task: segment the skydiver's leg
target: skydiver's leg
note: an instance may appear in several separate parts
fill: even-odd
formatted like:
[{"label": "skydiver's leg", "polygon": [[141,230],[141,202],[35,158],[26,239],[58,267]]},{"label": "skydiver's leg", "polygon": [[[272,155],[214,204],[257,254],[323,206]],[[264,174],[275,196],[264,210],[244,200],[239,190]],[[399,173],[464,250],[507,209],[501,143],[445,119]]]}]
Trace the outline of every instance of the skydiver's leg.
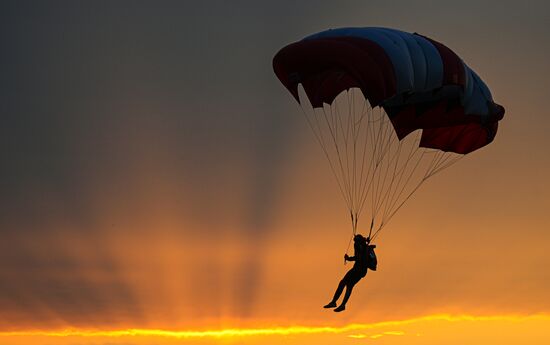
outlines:
[{"label": "skydiver's leg", "polygon": [[353,289],[356,284],[356,283],[363,277],[356,273],[358,272],[354,272],[355,274],[350,275],[346,285],[346,291],[343,299],[342,302],[338,308],[334,309],[335,312],[340,312],[344,310],[347,302],[349,299]]},{"label": "skydiver's leg", "polygon": [[335,302],[338,300],[341,295],[346,284],[345,278],[343,278],[339,283],[334,295],[332,301]]},{"label": "skydiver's leg", "polygon": [[348,284],[346,287],[346,291],[344,295],[344,297],[342,301],[341,306],[345,307],[345,306],[347,302],[348,301],[353,289],[355,284]]},{"label": "skydiver's leg", "polygon": [[330,303],[324,306],[326,308],[332,308],[336,307],[336,301],[338,300],[342,293],[344,288],[348,283],[350,279],[351,275],[351,269],[342,279],[339,283],[332,300]]}]

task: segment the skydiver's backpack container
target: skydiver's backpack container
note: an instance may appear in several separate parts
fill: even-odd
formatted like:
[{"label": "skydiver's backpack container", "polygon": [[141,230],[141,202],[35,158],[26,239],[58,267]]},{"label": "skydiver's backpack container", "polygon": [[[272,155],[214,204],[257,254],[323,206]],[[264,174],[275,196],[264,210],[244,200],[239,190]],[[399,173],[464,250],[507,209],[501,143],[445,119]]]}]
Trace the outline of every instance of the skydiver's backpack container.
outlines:
[{"label": "skydiver's backpack container", "polygon": [[377,270],[377,258],[374,249],[377,246],[375,245],[368,245],[368,269],[375,271]]}]

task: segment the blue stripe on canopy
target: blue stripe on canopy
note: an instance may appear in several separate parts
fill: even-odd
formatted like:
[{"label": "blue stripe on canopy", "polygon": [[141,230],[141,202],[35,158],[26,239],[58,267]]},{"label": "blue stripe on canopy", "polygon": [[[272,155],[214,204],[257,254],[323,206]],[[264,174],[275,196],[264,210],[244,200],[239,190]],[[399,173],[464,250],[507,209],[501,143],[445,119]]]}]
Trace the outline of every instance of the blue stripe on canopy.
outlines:
[{"label": "blue stripe on canopy", "polygon": [[[419,35],[405,32],[399,30],[386,28],[369,27],[367,28],[347,28],[331,29],[308,36],[303,40],[343,37],[353,37],[367,39],[374,42],[383,48],[392,63],[396,75],[397,93],[402,94],[406,92],[424,92],[436,89],[442,86],[444,74],[444,68],[443,61],[437,49],[430,41]],[[466,83],[463,91],[462,102],[466,114],[489,115],[488,102],[493,100],[491,94],[486,85],[473,70],[463,63],[464,67]]]},{"label": "blue stripe on canopy", "polygon": [[347,28],[331,29],[308,36],[304,40],[341,37],[351,37],[364,38],[374,42],[383,48],[390,59],[395,71],[397,86],[397,93],[402,93],[410,91],[425,91],[440,87],[443,79],[443,62],[436,47],[430,42],[421,36],[408,33],[399,30],[384,28],[370,28]]}]

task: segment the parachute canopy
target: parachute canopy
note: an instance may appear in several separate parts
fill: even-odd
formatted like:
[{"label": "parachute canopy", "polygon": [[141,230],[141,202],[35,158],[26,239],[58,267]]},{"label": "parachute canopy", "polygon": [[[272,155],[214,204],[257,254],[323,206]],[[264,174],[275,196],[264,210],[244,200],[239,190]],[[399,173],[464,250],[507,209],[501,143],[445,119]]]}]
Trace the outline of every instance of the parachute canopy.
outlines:
[{"label": "parachute canopy", "polygon": [[[358,218],[368,208],[371,218],[369,235],[373,240],[393,216],[427,179],[450,166],[467,154],[490,143],[495,137],[499,120],[503,118],[504,108],[494,102],[487,86],[454,52],[442,44],[424,36],[386,28],[345,28],[325,31],[307,37],[280,50],[273,59],[273,67],[278,78],[298,102],[329,163],[350,213],[353,233],[356,234]],[[311,106],[299,102],[304,92]]]},{"label": "parachute canopy", "polygon": [[495,137],[499,121],[503,118],[504,108],[494,102],[487,86],[451,49],[436,41],[424,36],[387,28],[343,28],[329,30],[314,34],[281,49],[273,59],[273,68],[278,78],[299,103],[298,84],[302,85],[313,108],[322,108],[324,103],[330,105],[341,92],[354,88],[359,88],[372,107],[380,106],[386,111],[399,140],[418,129],[423,129],[419,145],[423,147],[464,154],[474,151],[490,143]]}]

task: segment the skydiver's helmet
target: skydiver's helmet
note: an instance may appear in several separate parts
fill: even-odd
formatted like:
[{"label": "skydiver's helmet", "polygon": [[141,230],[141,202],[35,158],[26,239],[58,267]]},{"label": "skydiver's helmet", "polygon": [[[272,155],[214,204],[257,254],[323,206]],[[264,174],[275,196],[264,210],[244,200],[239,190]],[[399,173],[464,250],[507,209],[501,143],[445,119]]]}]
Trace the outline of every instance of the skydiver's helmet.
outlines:
[{"label": "skydiver's helmet", "polygon": [[363,236],[359,234],[358,234],[354,236],[354,242],[360,242],[365,243],[365,242],[367,243],[371,240],[367,238],[366,238]]}]

